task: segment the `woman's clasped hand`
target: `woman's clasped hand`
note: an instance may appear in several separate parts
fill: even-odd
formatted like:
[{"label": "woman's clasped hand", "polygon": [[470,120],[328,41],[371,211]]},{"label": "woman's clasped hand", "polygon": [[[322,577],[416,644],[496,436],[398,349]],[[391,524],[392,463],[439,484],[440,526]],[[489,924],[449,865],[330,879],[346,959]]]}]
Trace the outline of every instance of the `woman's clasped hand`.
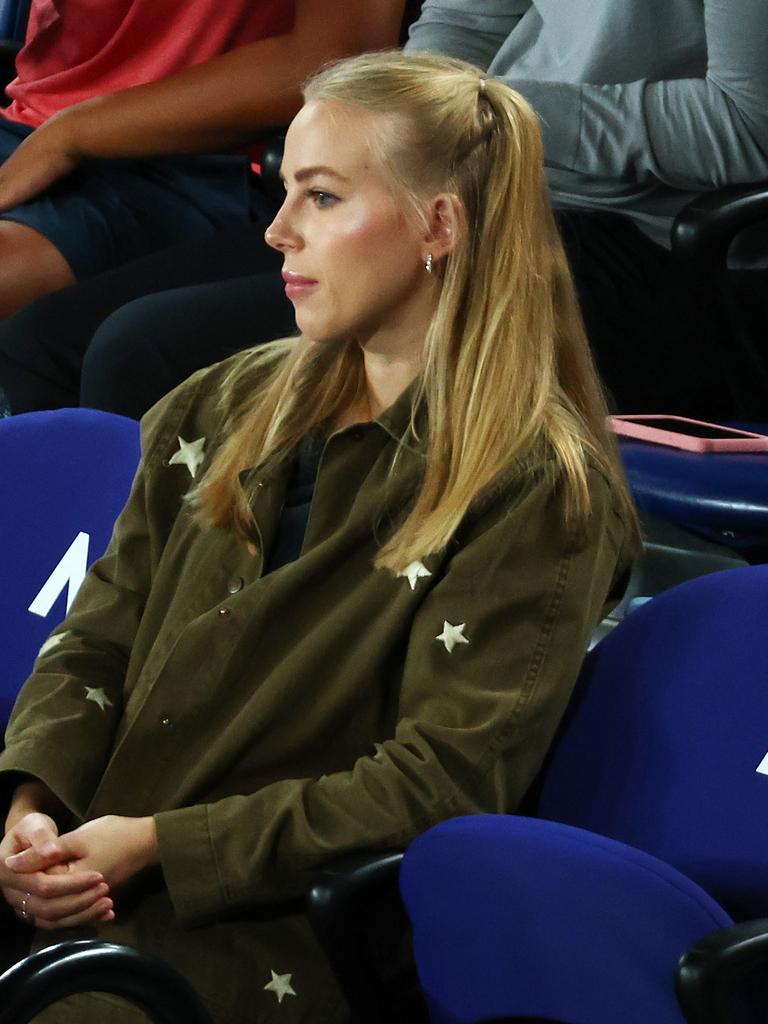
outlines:
[{"label": "woman's clasped hand", "polygon": [[47,814],[34,811],[24,815],[8,830],[0,845],[0,879],[3,897],[21,920],[42,929],[49,930],[113,921],[115,915],[112,891],[157,860],[156,841],[153,818],[133,818],[109,815],[88,822],[61,836],[53,819]]}]

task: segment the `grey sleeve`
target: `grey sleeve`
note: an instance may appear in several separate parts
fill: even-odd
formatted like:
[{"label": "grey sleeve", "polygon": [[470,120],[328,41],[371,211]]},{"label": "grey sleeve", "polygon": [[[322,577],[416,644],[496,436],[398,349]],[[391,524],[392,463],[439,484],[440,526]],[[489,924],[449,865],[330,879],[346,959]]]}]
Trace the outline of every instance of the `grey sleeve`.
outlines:
[{"label": "grey sleeve", "polygon": [[513,68],[506,74],[490,69],[527,97],[542,118],[547,165],[599,178],[643,182],[657,180],[680,190],[706,189],[768,177],[768,4],[765,0],[704,0],[708,64],[706,77],[605,85],[577,85],[516,79]]},{"label": "grey sleeve", "polygon": [[531,4],[531,0],[425,0],[419,18],[411,27],[405,49],[438,53],[462,59],[486,70],[500,48]]}]

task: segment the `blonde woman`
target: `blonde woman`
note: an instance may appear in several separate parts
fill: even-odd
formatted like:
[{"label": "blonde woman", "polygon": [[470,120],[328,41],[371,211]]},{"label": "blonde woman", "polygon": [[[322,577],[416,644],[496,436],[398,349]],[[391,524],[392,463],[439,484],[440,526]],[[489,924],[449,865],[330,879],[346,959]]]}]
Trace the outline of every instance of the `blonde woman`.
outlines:
[{"label": "blonde woman", "polygon": [[[0,875],[6,903],[48,943],[73,927],[152,950],[186,973],[220,1021],[342,1022],[344,1001],[296,903],[318,865],[349,850],[402,847],[429,824],[458,813],[514,810],[537,771],[570,695],[588,635],[618,593],[636,533],[634,515],[603,422],[605,412],[547,199],[537,118],[517,94],[459,61],[379,53],[342,62],[313,79],[288,134],[283,168],[287,197],[266,238],[284,256],[284,276],[302,336],[247,353],[192,377],[144,420],[144,460],[108,553],[91,571],[70,614],[41,655],[16,707],[0,762],[11,795]],[[133,1019],[111,996],[74,997],[46,1019],[75,1022]]]}]

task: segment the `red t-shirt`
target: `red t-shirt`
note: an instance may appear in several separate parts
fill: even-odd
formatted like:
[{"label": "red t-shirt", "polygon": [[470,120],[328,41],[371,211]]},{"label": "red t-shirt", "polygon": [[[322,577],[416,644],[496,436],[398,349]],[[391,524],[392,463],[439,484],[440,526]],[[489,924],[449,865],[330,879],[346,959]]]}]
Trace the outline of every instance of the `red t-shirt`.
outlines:
[{"label": "red t-shirt", "polygon": [[17,78],[6,89],[12,101],[2,112],[6,117],[36,127],[59,110],[90,97],[153,81],[254,41],[290,31],[294,18],[294,0],[32,0],[26,43],[16,59]]}]

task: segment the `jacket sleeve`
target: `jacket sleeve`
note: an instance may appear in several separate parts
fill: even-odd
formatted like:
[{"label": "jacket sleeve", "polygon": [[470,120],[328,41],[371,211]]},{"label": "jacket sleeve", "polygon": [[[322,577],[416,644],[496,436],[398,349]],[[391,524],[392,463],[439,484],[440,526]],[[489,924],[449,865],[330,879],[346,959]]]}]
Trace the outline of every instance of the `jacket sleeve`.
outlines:
[{"label": "jacket sleeve", "polygon": [[[676,189],[694,191],[765,179],[768,163],[768,6],[764,0],[703,0],[708,64],[705,77],[653,81],[644,80],[611,84],[575,84],[534,80],[529,71],[523,79],[513,69],[499,73],[508,84],[526,96],[541,117],[547,166],[598,178],[648,183],[656,180]],[[471,44],[465,39],[474,31],[470,20],[454,9],[468,7],[453,0],[426,0],[427,21],[410,37],[414,47],[471,59]],[[492,61],[484,51],[482,66],[495,73]]]},{"label": "jacket sleeve", "polygon": [[277,781],[253,793],[155,815],[164,876],[179,919],[191,926],[303,891],[318,865],[339,854],[361,848],[399,848],[433,823],[456,814],[513,810],[535,777],[567,702],[590,635],[624,567],[624,527],[613,508],[607,482],[595,473],[594,508],[587,539],[573,546],[563,538],[561,505],[543,476],[513,502],[501,500],[470,527],[463,543],[420,606],[411,627],[403,665],[397,724],[393,735],[348,770],[316,778]]},{"label": "jacket sleeve", "polygon": [[178,422],[178,406],[188,407],[195,388],[184,386],[153,409],[142,421],[142,457],[128,500],[115,525],[109,545],[104,555],[90,568],[65,621],[55,629],[38,656],[32,673],[21,691],[7,728],[5,749],[0,756],[0,772],[23,772],[45,782],[76,819],[81,819],[107,764],[123,707],[123,690],[129,658],[163,542],[162,530],[148,524],[161,524],[164,518],[148,509],[148,480],[154,466],[166,453]]}]

